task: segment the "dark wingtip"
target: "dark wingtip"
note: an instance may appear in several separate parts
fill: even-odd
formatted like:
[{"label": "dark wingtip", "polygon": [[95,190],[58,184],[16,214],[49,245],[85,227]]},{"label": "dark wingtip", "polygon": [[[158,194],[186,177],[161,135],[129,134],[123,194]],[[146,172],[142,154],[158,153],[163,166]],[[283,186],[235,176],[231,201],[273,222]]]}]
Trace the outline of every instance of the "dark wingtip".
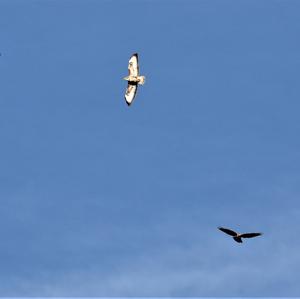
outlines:
[{"label": "dark wingtip", "polygon": [[132,104],[126,101],[126,104],[129,106]]},{"label": "dark wingtip", "polygon": [[131,55],[134,56],[138,57],[138,53],[134,53],[134,54]]}]

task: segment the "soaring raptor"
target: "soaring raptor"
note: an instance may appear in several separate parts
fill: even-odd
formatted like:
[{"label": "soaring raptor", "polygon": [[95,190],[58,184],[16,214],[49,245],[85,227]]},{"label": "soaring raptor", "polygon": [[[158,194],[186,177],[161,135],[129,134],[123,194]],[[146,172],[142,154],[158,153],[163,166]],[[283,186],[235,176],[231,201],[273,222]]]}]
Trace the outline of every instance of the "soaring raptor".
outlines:
[{"label": "soaring raptor", "polygon": [[138,54],[136,53],[131,56],[128,66],[129,74],[127,77],[124,77],[124,80],[128,81],[128,84],[125,95],[125,99],[128,106],[132,103],[135,97],[137,90],[138,85],[143,85],[145,82],[145,76],[140,76],[139,73]]},{"label": "soaring raptor", "polygon": [[251,238],[262,235],[262,233],[246,233],[240,234],[232,230],[226,228],[220,227],[218,227],[218,229],[227,234],[233,237],[234,240],[239,243],[243,243],[242,238]]}]

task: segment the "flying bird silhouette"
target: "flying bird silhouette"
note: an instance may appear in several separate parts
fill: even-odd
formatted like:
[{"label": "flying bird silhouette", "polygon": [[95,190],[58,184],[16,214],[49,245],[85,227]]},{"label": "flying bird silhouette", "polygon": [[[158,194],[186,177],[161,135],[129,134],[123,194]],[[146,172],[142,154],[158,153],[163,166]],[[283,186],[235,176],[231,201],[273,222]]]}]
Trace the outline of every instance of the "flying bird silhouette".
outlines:
[{"label": "flying bird silhouette", "polygon": [[232,230],[226,228],[220,227],[218,227],[218,229],[227,234],[233,237],[234,240],[239,243],[243,243],[242,238],[251,238],[256,237],[262,235],[262,233],[246,233],[240,234]]},{"label": "flying bird silhouette", "polygon": [[129,74],[127,77],[124,77],[124,80],[128,81],[128,85],[126,90],[125,97],[126,103],[127,103],[129,107],[132,103],[135,97],[137,90],[138,85],[143,85],[145,82],[145,76],[140,76],[139,73],[138,54],[136,53],[131,56],[128,66]]}]

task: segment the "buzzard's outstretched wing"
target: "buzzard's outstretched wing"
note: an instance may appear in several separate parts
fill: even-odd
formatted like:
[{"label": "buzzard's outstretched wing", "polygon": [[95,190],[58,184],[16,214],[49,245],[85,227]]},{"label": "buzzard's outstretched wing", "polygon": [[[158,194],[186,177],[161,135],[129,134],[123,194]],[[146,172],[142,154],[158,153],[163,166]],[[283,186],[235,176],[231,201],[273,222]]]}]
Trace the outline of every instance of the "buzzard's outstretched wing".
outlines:
[{"label": "buzzard's outstretched wing", "polygon": [[245,234],[241,234],[240,237],[245,238],[251,238],[262,235],[262,233],[243,233]]},{"label": "buzzard's outstretched wing", "polygon": [[136,53],[132,55],[129,61],[128,68],[130,77],[131,76],[138,76],[139,74],[138,58],[138,54]]},{"label": "buzzard's outstretched wing", "polygon": [[128,82],[128,85],[126,90],[125,97],[126,102],[128,105],[129,106],[133,101],[135,97],[137,90],[137,84],[132,84]]},{"label": "buzzard's outstretched wing", "polygon": [[229,229],[221,227],[218,227],[218,229],[229,235],[234,237],[237,236],[237,233]]}]

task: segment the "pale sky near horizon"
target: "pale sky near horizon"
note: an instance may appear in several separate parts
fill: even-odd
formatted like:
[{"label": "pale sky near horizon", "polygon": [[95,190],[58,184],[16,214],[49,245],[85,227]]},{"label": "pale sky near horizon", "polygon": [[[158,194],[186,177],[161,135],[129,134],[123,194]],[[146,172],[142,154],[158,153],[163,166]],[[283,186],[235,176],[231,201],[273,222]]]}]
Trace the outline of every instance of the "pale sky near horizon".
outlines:
[{"label": "pale sky near horizon", "polygon": [[[0,0],[0,138],[1,142],[0,193],[1,206],[0,213],[0,296],[166,296],[170,297],[225,296],[300,296],[299,272],[300,262],[300,202],[300,83],[300,1],[232,0],[97,1],[93,0]],[[128,108],[124,99],[128,59],[133,52],[139,52],[141,74],[146,76],[146,84],[139,88],[136,101]],[[262,231],[265,235],[239,244],[217,230],[218,225],[244,232]]]}]

